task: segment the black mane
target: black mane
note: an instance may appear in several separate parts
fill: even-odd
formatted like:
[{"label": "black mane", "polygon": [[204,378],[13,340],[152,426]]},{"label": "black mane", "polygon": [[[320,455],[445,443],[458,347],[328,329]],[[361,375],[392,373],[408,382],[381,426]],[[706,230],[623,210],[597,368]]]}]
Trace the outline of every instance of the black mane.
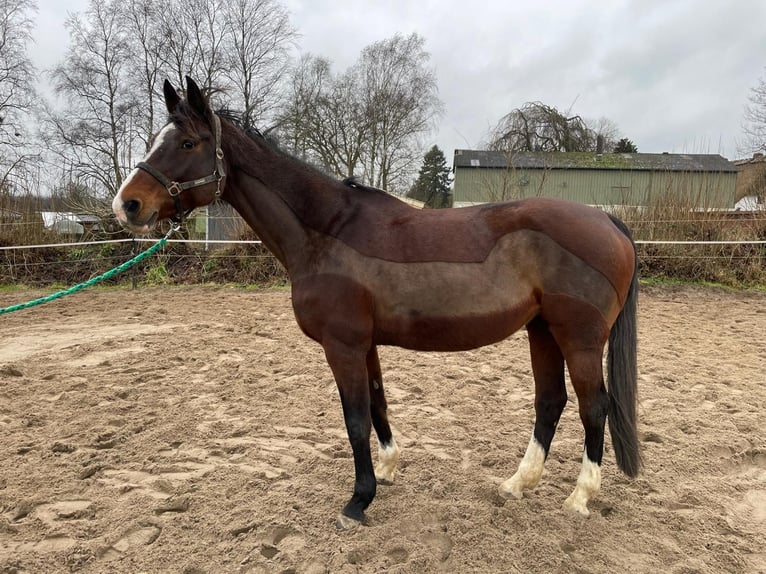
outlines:
[{"label": "black mane", "polygon": [[[264,134],[257,126],[243,122],[243,113],[227,108],[221,108],[213,112],[237,128],[250,139],[266,145],[273,150],[282,155],[299,162],[323,176],[337,182],[337,178],[320,167],[312,164],[303,159],[297,158],[280,147],[277,137],[271,134],[273,128],[267,129]],[[389,196],[386,191],[375,187],[362,184],[355,175],[341,180],[343,186],[364,192],[373,193],[378,193]],[[198,115],[183,100],[169,120],[179,125],[189,121],[189,115],[194,116]]]},{"label": "black mane", "polygon": [[384,193],[388,195],[384,190],[375,187],[369,186],[363,184],[358,181],[357,176],[352,176],[346,178],[342,180],[343,185],[356,189],[368,192]]},{"label": "black mane", "polygon": [[223,108],[215,112],[219,117],[226,120],[234,125],[240,130],[252,139],[269,143],[273,147],[280,149],[276,138],[270,135],[271,129],[267,130],[265,135],[257,126],[247,124],[242,120],[243,114],[234,110]]}]

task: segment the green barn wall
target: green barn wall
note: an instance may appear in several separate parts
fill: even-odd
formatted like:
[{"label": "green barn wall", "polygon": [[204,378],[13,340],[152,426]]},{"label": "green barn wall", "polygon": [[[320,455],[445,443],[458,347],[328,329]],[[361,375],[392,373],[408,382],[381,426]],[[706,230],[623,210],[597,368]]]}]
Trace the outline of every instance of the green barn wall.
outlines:
[{"label": "green barn wall", "polygon": [[728,172],[689,172],[576,169],[526,169],[464,168],[455,169],[454,188],[455,206],[538,196],[562,198],[593,205],[649,205],[660,203],[674,202],[706,208],[732,208],[735,201],[736,173]]}]

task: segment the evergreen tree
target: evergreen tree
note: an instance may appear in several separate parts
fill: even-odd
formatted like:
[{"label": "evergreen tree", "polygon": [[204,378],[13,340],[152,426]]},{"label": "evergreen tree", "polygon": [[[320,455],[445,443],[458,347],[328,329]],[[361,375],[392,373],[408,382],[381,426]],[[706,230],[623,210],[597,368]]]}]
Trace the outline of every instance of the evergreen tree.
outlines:
[{"label": "evergreen tree", "polygon": [[637,153],[638,150],[634,143],[628,138],[623,138],[618,141],[613,151],[615,153]]},{"label": "evergreen tree", "polygon": [[434,208],[452,207],[452,196],[450,186],[451,174],[444,155],[438,146],[434,145],[424,156],[423,163],[418,178],[408,193],[408,197],[424,202],[425,207]]}]

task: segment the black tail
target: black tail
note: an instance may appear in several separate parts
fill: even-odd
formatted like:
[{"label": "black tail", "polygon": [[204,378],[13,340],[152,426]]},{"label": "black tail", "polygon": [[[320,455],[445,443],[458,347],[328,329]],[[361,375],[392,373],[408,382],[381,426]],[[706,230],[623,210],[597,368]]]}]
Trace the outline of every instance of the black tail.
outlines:
[{"label": "black tail", "polygon": [[[634,274],[626,301],[610,333],[607,360],[609,400],[608,422],[616,459],[619,468],[630,477],[637,477],[642,465],[637,429],[637,303],[639,286],[638,281],[638,263],[636,254]],[[612,222],[632,241],[631,233],[625,224],[617,218],[612,217]]]}]

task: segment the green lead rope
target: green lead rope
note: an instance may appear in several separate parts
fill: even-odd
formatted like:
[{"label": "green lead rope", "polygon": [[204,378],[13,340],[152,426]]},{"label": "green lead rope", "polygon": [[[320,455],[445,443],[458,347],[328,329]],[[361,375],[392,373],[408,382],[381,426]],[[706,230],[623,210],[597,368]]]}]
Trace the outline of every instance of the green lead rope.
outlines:
[{"label": "green lead rope", "polygon": [[94,277],[89,280],[53,294],[23,303],[3,308],[0,308],[0,315],[23,309],[29,308],[46,303],[77,292],[81,290],[94,285],[112,277],[126,270],[135,265],[144,259],[155,253],[165,245],[171,235],[177,228],[174,225],[167,234],[154,245],[139,254],[133,258],[114,268],[100,275]]}]

